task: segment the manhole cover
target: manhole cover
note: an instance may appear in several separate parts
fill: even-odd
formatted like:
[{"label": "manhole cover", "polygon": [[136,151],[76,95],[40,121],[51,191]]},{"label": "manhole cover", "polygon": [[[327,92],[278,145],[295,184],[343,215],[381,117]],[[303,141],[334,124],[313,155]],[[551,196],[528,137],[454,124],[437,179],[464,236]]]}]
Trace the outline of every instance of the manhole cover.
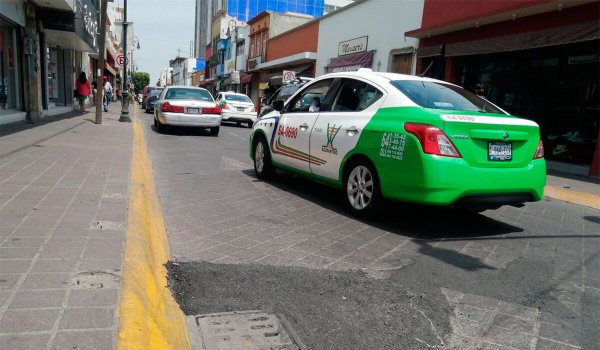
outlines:
[{"label": "manhole cover", "polygon": [[260,311],[240,311],[234,312],[220,313],[188,316],[187,320],[192,348],[196,350],[261,350],[265,349],[274,350],[300,350],[304,348],[284,318]]}]

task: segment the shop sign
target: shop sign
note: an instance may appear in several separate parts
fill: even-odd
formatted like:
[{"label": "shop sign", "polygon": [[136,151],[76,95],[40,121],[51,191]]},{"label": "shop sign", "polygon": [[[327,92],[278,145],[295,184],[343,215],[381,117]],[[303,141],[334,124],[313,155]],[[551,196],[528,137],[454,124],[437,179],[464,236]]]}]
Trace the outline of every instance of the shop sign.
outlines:
[{"label": "shop sign", "polygon": [[225,70],[224,72],[225,74],[230,73],[235,70],[235,63],[233,59],[225,61]]},{"label": "shop sign", "polygon": [[247,60],[247,69],[249,70],[253,70],[257,68],[258,64],[262,63],[261,62],[261,56],[258,56]]},{"label": "shop sign", "polygon": [[231,74],[231,80],[232,84],[240,84],[240,72],[238,71],[233,71]]},{"label": "shop sign", "polygon": [[341,56],[351,54],[355,54],[355,53],[367,51],[368,40],[368,36],[365,36],[357,38],[341,42],[338,45],[338,56]]},{"label": "shop sign", "polygon": [[269,83],[267,82],[262,82],[260,83],[259,84],[259,90],[265,90],[269,88]]}]

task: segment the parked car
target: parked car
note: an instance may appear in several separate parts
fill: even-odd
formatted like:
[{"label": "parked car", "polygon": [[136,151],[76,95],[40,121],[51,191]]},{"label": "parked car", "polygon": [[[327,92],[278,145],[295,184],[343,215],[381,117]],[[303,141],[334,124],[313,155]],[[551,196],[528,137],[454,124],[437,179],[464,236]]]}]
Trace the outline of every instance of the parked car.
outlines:
[{"label": "parked car", "polygon": [[169,86],[162,91],[155,104],[154,123],[155,127],[158,132],[162,132],[166,126],[184,126],[206,128],[210,129],[211,135],[218,136],[221,122],[221,111],[219,106],[215,101],[209,91],[203,88],[187,86]]},{"label": "parked car", "polygon": [[246,123],[250,129],[257,118],[256,109],[251,99],[246,95],[231,91],[227,92],[221,92],[216,95],[215,99],[221,108],[222,120],[225,121],[232,121],[237,123],[237,125],[241,125],[241,123]]},{"label": "parked car", "polygon": [[143,94],[141,93],[137,93],[136,96],[136,100],[140,105],[142,102]]},{"label": "parked car", "polygon": [[145,111],[146,113],[150,113],[154,111],[154,107],[157,100],[162,91],[162,89],[160,90],[154,90],[150,91],[150,93],[146,101],[146,107]]},{"label": "parked car", "polygon": [[149,86],[145,86],[142,93],[142,109],[146,109],[146,101],[151,91],[156,90],[162,91],[165,88],[159,87]]},{"label": "parked car", "polygon": [[272,95],[268,100],[264,100],[261,104],[260,112],[258,118],[260,118],[273,110],[272,106],[274,101],[279,101],[279,100],[284,102],[304,85],[314,79],[310,78],[299,77],[287,82]]},{"label": "parked car", "polygon": [[[250,153],[257,177],[268,178],[279,168],[294,172],[323,183],[342,189],[347,207],[354,215],[370,216],[376,213],[385,199],[466,208],[476,211],[497,208],[503,205],[521,206],[524,202],[541,200],[545,183],[546,166],[539,126],[533,121],[512,116],[488,101],[458,86],[439,80],[399,74],[373,72],[369,69],[361,69],[357,72],[336,73],[324,75],[305,85],[285,103],[280,100],[274,102],[274,110],[257,121],[251,134]],[[314,101],[314,96],[321,101],[319,111],[309,112]]]}]

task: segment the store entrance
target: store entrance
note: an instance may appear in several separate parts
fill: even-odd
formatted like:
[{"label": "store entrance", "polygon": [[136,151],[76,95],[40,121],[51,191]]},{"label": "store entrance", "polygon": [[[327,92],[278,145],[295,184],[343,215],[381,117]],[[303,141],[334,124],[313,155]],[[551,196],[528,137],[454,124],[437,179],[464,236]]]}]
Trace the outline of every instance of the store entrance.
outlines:
[{"label": "store entrance", "polygon": [[494,54],[458,57],[459,83],[467,89],[474,91],[476,84],[483,83],[485,97],[514,115],[534,120],[540,125],[547,159],[582,165],[591,165],[598,137],[600,119],[599,64],[600,40],[595,40],[581,43]]}]

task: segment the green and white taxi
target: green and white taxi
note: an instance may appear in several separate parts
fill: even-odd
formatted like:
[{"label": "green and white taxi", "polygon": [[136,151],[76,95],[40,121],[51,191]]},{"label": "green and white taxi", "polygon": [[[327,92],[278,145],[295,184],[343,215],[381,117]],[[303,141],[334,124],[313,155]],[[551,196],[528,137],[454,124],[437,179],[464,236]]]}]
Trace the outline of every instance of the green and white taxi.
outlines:
[{"label": "green and white taxi", "polygon": [[546,172],[543,147],[538,125],[533,121],[512,116],[488,101],[458,86],[442,81],[415,76],[373,72],[369,69],[324,75],[307,84],[285,102],[276,103],[272,112],[256,121],[250,139],[250,153],[258,178],[268,178],[274,174],[276,168],[296,173],[343,190],[346,205],[353,214],[369,216],[377,212],[384,199],[469,208],[477,211],[496,208],[506,204],[520,206],[529,201],[537,201],[542,198]]}]

